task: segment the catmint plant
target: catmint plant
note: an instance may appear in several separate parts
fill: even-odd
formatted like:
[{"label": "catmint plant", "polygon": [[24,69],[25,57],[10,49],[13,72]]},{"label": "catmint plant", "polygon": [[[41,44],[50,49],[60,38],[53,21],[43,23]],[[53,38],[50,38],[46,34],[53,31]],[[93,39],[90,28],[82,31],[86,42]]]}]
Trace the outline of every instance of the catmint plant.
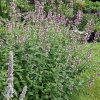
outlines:
[{"label": "catmint plant", "polygon": [[92,42],[96,43],[99,37],[99,32],[96,32],[94,39],[94,41]]},{"label": "catmint plant", "polygon": [[76,25],[79,25],[80,24],[83,17],[83,12],[79,10],[76,15],[76,19],[74,21]]},{"label": "catmint plant", "polygon": [[86,31],[86,33],[91,34],[91,32],[93,32],[95,28],[95,24],[93,19],[91,20],[89,20],[87,24],[85,29]]},{"label": "catmint plant", "polygon": [[14,93],[17,97],[16,90],[14,88],[13,83],[14,79],[13,72],[14,68],[13,70],[13,52],[11,51],[10,50],[9,59],[8,72],[8,85],[4,93],[4,97],[8,99],[6,100],[8,100],[13,97],[14,97]]},{"label": "catmint plant", "polygon": [[89,20],[87,24],[86,23],[86,28],[85,29],[86,33],[84,37],[85,44],[87,42],[91,34],[95,29],[95,25],[94,20]]},{"label": "catmint plant", "polygon": [[22,93],[21,92],[19,100],[24,100],[25,95],[27,90],[27,86],[24,86]]},{"label": "catmint plant", "polygon": [[[17,98],[17,93],[15,89],[14,88],[13,82],[14,80],[13,69],[14,71],[13,64],[13,53],[14,52],[10,51],[9,58],[8,72],[8,78],[7,83],[8,81],[8,86],[6,88],[4,92],[4,97],[8,100],[12,99],[14,97],[14,93]],[[26,85],[23,89],[22,94],[21,92],[19,100],[23,100],[25,96],[27,90],[27,86]]]}]

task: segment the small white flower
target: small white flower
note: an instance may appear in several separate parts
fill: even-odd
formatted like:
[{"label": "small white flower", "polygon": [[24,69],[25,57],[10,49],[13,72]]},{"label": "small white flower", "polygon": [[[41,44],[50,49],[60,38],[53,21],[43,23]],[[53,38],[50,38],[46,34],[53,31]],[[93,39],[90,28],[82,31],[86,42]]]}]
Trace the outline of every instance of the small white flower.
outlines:
[{"label": "small white flower", "polygon": [[74,30],[74,32],[78,32],[78,30]]},{"label": "small white flower", "polygon": [[88,35],[88,33],[85,34]]},{"label": "small white flower", "polygon": [[82,34],[85,33],[81,31],[78,33]]}]

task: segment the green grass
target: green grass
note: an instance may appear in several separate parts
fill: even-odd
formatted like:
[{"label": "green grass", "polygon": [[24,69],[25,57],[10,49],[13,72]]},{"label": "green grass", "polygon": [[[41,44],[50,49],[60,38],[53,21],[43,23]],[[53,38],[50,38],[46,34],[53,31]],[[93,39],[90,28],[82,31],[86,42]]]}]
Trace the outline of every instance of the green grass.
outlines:
[{"label": "green grass", "polygon": [[[81,81],[81,79],[84,80],[84,83],[82,87],[81,85],[79,90],[74,90],[72,95],[71,100],[100,100],[100,74],[99,76],[100,72],[100,52],[99,54],[100,48],[100,43],[92,44],[94,43],[89,43],[84,45],[84,50],[82,52],[83,57],[85,56],[86,52],[86,51],[91,50],[92,50],[93,54],[92,53],[92,58],[95,60],[90,60],[90,64],[91,64],[90,68],[85,71],[82,75],[80,79]],[[93,84],[94,83],[92,87],[89,87],[89,82],[90,84],[93,80],[94,80]]]}]

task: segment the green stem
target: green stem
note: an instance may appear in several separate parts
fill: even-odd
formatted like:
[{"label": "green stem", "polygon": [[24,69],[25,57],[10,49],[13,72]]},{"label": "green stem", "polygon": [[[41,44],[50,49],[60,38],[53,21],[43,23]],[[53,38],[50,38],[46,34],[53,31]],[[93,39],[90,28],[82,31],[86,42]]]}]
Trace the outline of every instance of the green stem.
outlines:
[{"label": "green stem", "polygon": [[0,17],[2,15],[2,11],[1,4],[1,0],[0,1]]},{"label": "green stem", "polygon": [[10,100],[8,97],[7,100]]}]

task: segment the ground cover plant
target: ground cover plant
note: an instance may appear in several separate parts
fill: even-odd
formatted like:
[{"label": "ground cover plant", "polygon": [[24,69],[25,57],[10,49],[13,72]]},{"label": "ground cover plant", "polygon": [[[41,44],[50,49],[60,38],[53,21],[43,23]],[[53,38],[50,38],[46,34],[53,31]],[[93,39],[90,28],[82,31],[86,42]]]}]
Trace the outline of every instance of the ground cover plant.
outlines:
[{"label": "ground cover plant", "polygon": [[[88,41],[92,32],[94,32],[95,28],[95,22],[92,17],[91,19],[87,18],[87,19],[84,25],[84,30],[81,29],[83,28],[78,29],[79,25],[83,23],[84,21],[82,22],[84,15],[82,11],[80,10],[75,14],[76,18],[72,21],[71,19],[67,26],[66,25],[66,20],[68,20],[64,14],[60,12],[60,13],[57,12],[53,10],[48,11],[48,14],[45,13],[44,8],[45,3],[44,2],[40,2],[37,0],[35,0],[35,9],[34,11],[24,12],[23,13],[16,8],[17,5],[16,0],[12,0],[10,4],[14,5],[11,5],[10,14],[10,20],[6,19],[0,19],[0,60],[0,68],[1,66],[0,75],[0,99],[4,99],[4,91],[7,85],[7,72],[9,52],[13,50],[14,58],[14,81],[13,85],[18,95],[19,96],[22,91],[23,86],[27,86],[27,92],[25,97],[24,100],[70,100],[74,99],[78,97],[73,91],[81,91],[82,88],[86,89],[85,85],[89,83],[89,81],[85,79],[85,77],[88,72],[90,68],[94,70],[95,70],[94,65],[96,66],[96,62],[98,58],[99,57],[96,58],[96,56],[91,56],[93,47],[92,46],[88,46]],[[94,47],[97,42],[99,36],[99,32],[97,31],[94,36],[92,40]],[[86,92],[81,92],[82,95],[87,94],[88,88]],[[14,100],[18,100],[17,96],[12,98]],[[71,2],[71,6],[73,6],[73,2]],[[96,96],[94,96],[88,97],[92,98]],[[84,100],[83,96],[81,100]],[[82,97],[80,96],[79,100]]]}]

